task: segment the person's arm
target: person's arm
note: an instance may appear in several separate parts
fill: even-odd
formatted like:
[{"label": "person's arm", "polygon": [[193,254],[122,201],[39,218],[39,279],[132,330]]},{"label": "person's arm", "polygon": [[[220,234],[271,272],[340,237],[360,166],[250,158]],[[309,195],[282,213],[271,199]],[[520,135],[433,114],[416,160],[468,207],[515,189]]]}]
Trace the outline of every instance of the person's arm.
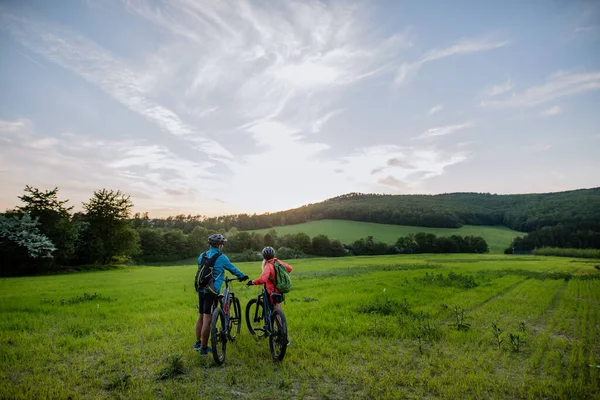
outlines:
[{"label": "person's arm", "polygon": [[269,263],[267,263],[264,268],[260,277],[259,278],[252,281],[254,285],[258,285],[265,284],[267,283],[270,277],[273,272],[273,265]]},{"label": "person's arm", "polygon": [[224,268],[234,275],[239,279],[245,278],[245,274],[243,273],[236,267],[231,263],[227,256],[223,255],[220,257],[224,260],[223,261]]}]

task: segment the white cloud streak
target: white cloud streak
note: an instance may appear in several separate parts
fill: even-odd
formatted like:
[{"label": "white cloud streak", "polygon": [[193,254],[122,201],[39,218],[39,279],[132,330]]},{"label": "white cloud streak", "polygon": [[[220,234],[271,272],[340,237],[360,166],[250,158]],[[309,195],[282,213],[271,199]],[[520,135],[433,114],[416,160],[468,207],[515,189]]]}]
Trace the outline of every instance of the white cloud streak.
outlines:
[{"label": "white cloud streak", "polygon": [[443,104],[439,104],[429,109],[428,115],[433,115],[435,113],[440,111],[444,109],[444,105]]},{"label": "white cloud streak", "polygon": [[312,129],[313,132],[320,132],[323,126],[331,119],[337,115],[343,113],[343,110],[340,109],[329,112],[314,122]]},{"label": "white cloud streak", "polygon": [[544,117],[548,117],[560,114],[564,112],[564,110],[559,106],[554,106],[544,110],[540,113],[540,116]]},{"label": "white cloud streak", "polygon": [[453,45],[446,48],[432,50],[424,54],[421,59],[413,63],[404,63],[398,68],[394,82],[399,86],[407,82],[411,77],[415,75],[424,64],[456,55],[462,55],[491,50],[499,48],[508,45],[510,41],[493,41],[486,38],[478,39],[463,39]]},{"label": "white cloud streak", "polygon": [[473,121],[469,121],[461,124],[452,125],[448,125],[429,129],[421,135],[416,138],[422,139],[426,139],[441,136],[447,135],[464,129],[470,128],[475,126],[475,123]]},{"label": "white cloud streak", "polygon": [[522,108],[533,107],[562,98],[597,90],[600,90],[600,71],[585,73],[559,73],[554,75],[548,79],[547,83],[527,89],[504,99],[492,100],[482,101],[481,106],[485,107],[500,108]]},{"label": "white cloud streak", "polygon": [[500,84],[493,85],[485,90],[485,94],[488,96],[496,96],[505,93],[509,91],[513,88],[513,85],[510,79]]}]

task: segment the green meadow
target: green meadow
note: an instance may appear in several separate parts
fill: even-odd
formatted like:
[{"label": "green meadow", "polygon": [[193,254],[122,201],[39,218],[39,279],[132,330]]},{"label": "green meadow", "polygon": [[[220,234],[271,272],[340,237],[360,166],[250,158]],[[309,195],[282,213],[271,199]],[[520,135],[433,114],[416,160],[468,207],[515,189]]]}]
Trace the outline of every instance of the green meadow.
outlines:
[{"label": "green meadow", "polygon": [[[337,239],[346,245],[370,235],[378,241],[394,244],[398,238],[419,232],[432,233],[438,236],[449,236],[453,235],[468,236],[482,236],[488,244],[491,253],[501,254],[511,243],[514,237],[526,235],[503,226],[484,226],[466,225],[460,228],[433,228],[397,225],[392,225],[344,220],[320,220],[299,224],[274,227],[278,234],[282,235],[303,232],[312,237],[321,234],[327,235],[331,239]],[[254,232],[267,233],[269,229],[254,230]]]},{"label": "green meadow", "polygon": [[[211,356],[201,356],[193,351],[196,298],[192,283],[196,266],[133,267],[107,271],[36,277],[0,279],[0,399],[139,398],[343,399],[402,398],[465,399],[548,398],[583,399],[600,398],[600,274],[595,267],[600,261],[540,256],[521,257],[498,255],[423,255],[413,256],[348,257],[337,259],[307,259],[294,261],[294,289],[287,296],[285,306],[291,344],[282,363],[273,363],[266,340],[255,341],[244,325],[236,343],[230,343],[224,365],[217,368]],[[233,288],[244,306],[260,290],[235,281]],[[252,278],[259,276],[260,263],[241,263],[237,266]]]}]

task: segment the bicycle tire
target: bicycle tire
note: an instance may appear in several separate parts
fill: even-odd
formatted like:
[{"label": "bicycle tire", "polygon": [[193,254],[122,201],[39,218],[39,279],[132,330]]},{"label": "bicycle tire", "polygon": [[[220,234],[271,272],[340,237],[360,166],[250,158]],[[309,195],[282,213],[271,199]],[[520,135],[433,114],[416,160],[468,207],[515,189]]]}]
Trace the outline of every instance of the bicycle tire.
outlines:
[{"label": "bicycle tire", "polygon": [[246,307],[245,315],[246,319],[246,323],[249,331],[253,336],[262,337],[265,335],[264,328],[264,307],[261,301],[259,303],[257,297],[249,301]]},{"label": "bicycle tire", "polygon": [[288,334],[286,318],[283,312],[276,308],[271,315],[271,334],[269,337],[269,342],[271,353],[275,361],[282,361],[285,356],[288,342]]},{"label": "bicycle tire", "polygon": [[229,317],[228,336],[231,341],[235,341],[235,340],[241,329],[241,323],[242,319],[241,306],[238,298],[232,296],[231,298],[229,310]]},{"label": "bicycle tire", "polygon": [[225,314],[221,308],[217,308],[213,311],[211,323],[211,340],[213,357],[217,365],[222,365],[225,360],[226,353],[227,337],[225,321]]}]

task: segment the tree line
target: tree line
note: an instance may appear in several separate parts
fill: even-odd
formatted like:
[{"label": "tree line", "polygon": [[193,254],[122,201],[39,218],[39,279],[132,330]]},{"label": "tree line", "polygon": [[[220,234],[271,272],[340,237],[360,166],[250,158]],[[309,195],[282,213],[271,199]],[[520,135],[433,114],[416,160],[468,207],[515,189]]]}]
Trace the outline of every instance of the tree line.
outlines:
[{"label": "tree line", "polygon": [[110,263],[174,261],[197,256],[207,247],[206,240],[211,233],[222,233],[228,238],[227,251],[234,254],[233,259],[239,261],[249,261],[260,259],[260,250],[266,246],[275,247],[280,258],[295,258],[312,256],[336,257],[349,255],[406,254],[433,252],[466,252],[483,253],[489,250],[483,238],[454,236],[447,238],[422,233],[399,238],[395,245],[377,242],[370,236],[345,245],[322,234],[312,238],[305,233],[279,235],[275,229],[270,229],[266,234],[242,231],[233,226],[229,230],[208,228],[200,224],[189,224],[190,219],[172,218],[161,220],[151,220],[147,214],[136,214],[131,218],[132,199],[118,191],[104,189],[95,191],[88,202],[83,203],[84,212],[71,213],[73,206],[68,206],[68,200],[59,200],[58,189],[43,191],[26,185],[24,194],[18,197],[23,204],[0,215],[0,275],[24,275],[57,270],[66,267],[87,264],[105,265]]},{"label": "tree line", "polygon": [[541,228],[522,237],[515,238],[511,244],[504,252],[510,254],[513,252],[531,251],[545,247],[562,248],[585,249],[600,249],[600,231],[595,231],[588,229],[582,229],[578,226],[573,224],[558,224],[557,226],[549,227],[551,226]]},{"label": "tree line", "polygon": [[153,219],[153,226],[171,229],[180,229],[186,233],[191,232],[195,226],[203,226],[214,230],[223,229],[227,231],[233,227],[242,230],[254,230],[301,223],[324,219],[337,219],[400,225],[449,228],[456,228],[466,225],[503,225],[520,232],[532,232],[547,226],[555,226],[559,224],[571,224],[581,229],[600,231],[600,188],[593,188],[554,193],[536,194],[500,195],[485,193],[455,193],[435,195],[387,195],[352,193],[294,209],[274,213],[256,214],[236,214],[213,217],[198,215],[180,215],[159,219]]}]

